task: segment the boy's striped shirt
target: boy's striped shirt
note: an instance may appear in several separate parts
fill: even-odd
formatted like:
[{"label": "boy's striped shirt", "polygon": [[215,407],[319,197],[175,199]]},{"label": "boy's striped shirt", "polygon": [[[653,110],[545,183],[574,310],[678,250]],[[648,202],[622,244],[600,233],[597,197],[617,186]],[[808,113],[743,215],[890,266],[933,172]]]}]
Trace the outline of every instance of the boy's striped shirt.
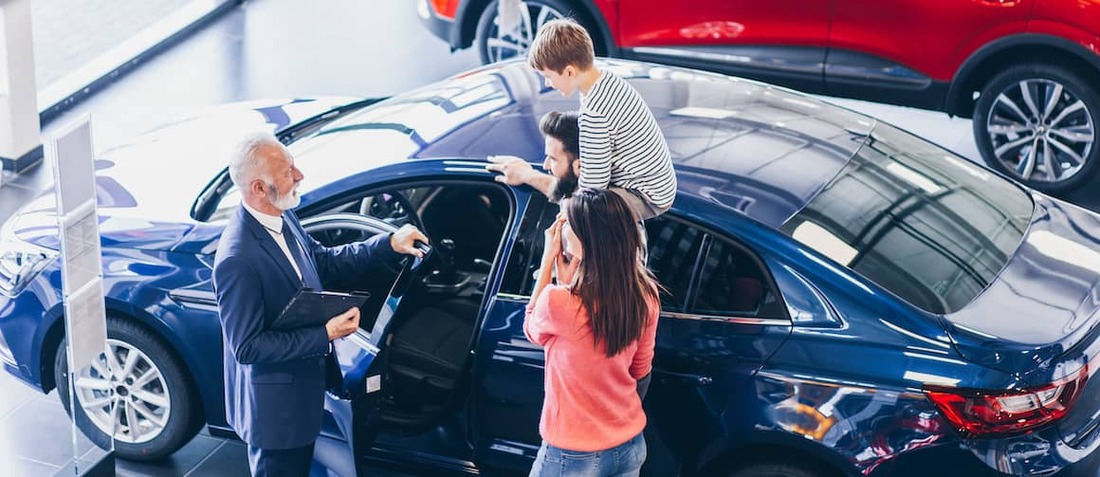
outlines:
[{"label": "boy's striped shirt", "polygon": [[589,188],[605,188],[612,186],[635,190],[641,193],[654,205],[664,208],[673,202],[677,184],[667,144],[652,113],[639,94],[628,82],[610,72],[604,70],[589,92],[581,97],[581,113],[579,118],[581,167],[579,186]]}]

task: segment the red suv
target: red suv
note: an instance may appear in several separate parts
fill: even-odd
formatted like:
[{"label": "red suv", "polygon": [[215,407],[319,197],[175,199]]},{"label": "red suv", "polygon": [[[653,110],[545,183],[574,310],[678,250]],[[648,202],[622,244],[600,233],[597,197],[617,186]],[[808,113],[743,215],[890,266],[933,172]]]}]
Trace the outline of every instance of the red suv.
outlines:
[{"label": "red suv", "polygon": [[499,61],[523,53],[540,25],[551,19],[571,15],[591,31],[598,54],[693,67],[762,80],[810,92],[931,109],[971,118],[978,148],[990,166],[1033,187],[1054,194],[1084,187],[1095,174],[1100,156],[1100,2],[1079,0],[928,0],[921,2],[853,0],[526,0],[524,22],[511,32],[498,31],[496,0],[419,0],[419,14],[427,26],[456,50],[476,44],[483,62]]}]

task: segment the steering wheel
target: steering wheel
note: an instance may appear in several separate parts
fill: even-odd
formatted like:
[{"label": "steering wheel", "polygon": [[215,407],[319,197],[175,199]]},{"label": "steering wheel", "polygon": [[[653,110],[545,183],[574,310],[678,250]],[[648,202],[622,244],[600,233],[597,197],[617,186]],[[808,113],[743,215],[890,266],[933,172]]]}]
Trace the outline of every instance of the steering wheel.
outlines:
[{"label": "steering wheel", "polygon": [[423,232],[423,226],[414,206],[403,193],[395,191],[385,191],[365,198],[362,203],[360,213],[374,217],[399,227],[405,224],[411,224]]},{"label": "steering wheel", "polygon": [[332,247],[362,241],[370,238],[373,234],[366,231],[348,227],[319,227],[308,231],[309,235],[326,247]]}]

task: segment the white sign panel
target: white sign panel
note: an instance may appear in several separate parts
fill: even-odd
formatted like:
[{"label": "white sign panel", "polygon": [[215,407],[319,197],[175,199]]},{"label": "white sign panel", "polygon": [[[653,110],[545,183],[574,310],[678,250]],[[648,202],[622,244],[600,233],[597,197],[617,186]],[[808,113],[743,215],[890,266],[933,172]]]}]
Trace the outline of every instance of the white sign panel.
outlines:
[{"label": "white sign panel", "polygon": [[85,116],[63,129],[52,138],[52,145],[46,152],[54,166],[56,195],[58,199],[58,226],[60,231],[63,292],[64,296],[66,333],[69,349],[70,369],[77,370],[95,361],[106,348],[106,326],[102,279],[102,263],[95,192],[94,157],[90,120]]},{"label": "white sign panel", "polygon": [[94,171],[94,157],[90,124],[86,115],[53,136],[53,158],[55,169],[56,188],[58,199],[59,215],[65,216],[90,202],[94,208],[95,202]]},{"label": "white sign panel", "polygon": [[106,351],[105,306],[103,296],[102,279],[97,277],[92,281],[66,296],[65,310],[66,314],[67,336],[72,337],[68,340],[73,369],[79,369],[97,360],[100,354]]},{"label": "white sign panel", "polygon": [[102,262],[99,245],[100,241],[98,231],[97,216],[94,202],[88,201],[84,206],[70,214],[59,216],[62,242],[62,256],[65,268],[63,272],[63,289],[66,293],[70,293],[101,276]]}]

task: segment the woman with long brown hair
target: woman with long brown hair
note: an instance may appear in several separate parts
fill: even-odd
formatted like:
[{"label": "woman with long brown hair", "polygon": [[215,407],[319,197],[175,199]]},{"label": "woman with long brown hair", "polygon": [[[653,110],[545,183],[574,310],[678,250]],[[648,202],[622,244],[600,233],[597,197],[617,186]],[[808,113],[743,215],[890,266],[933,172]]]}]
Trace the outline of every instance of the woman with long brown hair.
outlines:
[{"label": "woman with long brown hair", "polygon": [[[647,453],[642,431],[647,423],[637,388],[638,380],[648,375],[651,369],[659,308],[658,285],[640,258],[643,249],[639,228],[625,200],[608,190],[583,189],[561,202],[564,214],[546,232],[542,264],[523,328],[529,340],[546,348],[545,395],[540,425],[543,442],[530,475],[637,476]],[[558,284],[551,284],[556,267]]]}]

